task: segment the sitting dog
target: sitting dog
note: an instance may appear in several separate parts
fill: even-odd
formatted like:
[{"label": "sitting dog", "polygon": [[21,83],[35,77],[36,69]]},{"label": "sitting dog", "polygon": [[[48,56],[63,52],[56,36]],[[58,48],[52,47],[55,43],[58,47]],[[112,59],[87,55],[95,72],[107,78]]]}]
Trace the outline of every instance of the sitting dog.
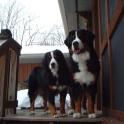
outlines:
[{"label": "sitting dog", "polygon": [[88,101],[87,110],[89,119],[90,118],[95,118],[96,116],[95,112],[94,114],[94,109],[95,99],[97,91],[97,81],[100,68],[100,66],[98,58],[93,46],[94,34],[87,30],[84,29],[80,30],[74,30],[70,32],[69,33],[65,41],[65,45],[68,47],[70,55],[70,62],[73,75],[74,84],[71,91],[72,91],[72,94],[74,102],[74,106],[75,112],[73,113],[73,117],[76,118],[80,118],[81,116],[81,105],[83,104],[85,110],[86,108],[86,103],[84,105],[84,99],[85,101],[85,102]]},{"label": "sitting dog", "polygon": [[47,70],[48,79],[49,77],[48,88],[48,98],[49,108],[50,112],[53,117],[58,117],[58,115],[56,111],[55,102],[55,95],[60,94],[60,108],[61,116],[65,116],[65,100],[67,92],[71,82],[70,83],[71,76],[65,59],[64,56],[60,50],[54,50],[54,51],[46,53],[45,56],[43,63],[45,64],[43,64],[45,67],[46,72]]}]

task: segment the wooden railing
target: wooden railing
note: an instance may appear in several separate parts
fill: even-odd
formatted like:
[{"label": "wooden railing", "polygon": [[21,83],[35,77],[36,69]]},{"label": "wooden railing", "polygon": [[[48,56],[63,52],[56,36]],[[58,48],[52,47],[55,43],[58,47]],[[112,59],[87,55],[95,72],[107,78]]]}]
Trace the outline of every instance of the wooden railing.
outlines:
[{"label": "wooden railing", "polygon": [[16,109],[17,101],[16,99],[17,95],[17,84],[18,70],[19,58],[21,47],[12,37],[11,32],[7,29],[5,29],[1,31],[0,38],[0,117],[1,117],[5,116],[9,114],[13,114],[16,113]]}]

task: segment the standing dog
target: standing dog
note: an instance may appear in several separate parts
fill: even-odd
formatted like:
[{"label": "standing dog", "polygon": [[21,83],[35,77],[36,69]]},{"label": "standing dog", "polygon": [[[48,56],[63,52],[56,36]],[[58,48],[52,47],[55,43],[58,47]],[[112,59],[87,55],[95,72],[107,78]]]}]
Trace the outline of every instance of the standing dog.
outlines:
[{"label": "standing dog", "polygon": [[34,109],[34,104],[36,96],[39,94],[42,96],[43,96],[45,109],[47,106],[47,100],[49,104],[49,109],[52,116],[56,118],[58,115],[56,111],[55,102],[55,95],[61,94],[60,95],[60,108],[61,116],[65,116],[65,100],[68,89],[70,86],[71,80],[70,82],[71,77],[68,66],[67,65],[66,61],[63,54],[60,50],[56,50],[49,52],[45,53],[43,60],[42,65],[41,67],[35,67],[30,76],[29,77],[29,83],[28,81],[29,86],[29,90],[28,92],[30,100],[31,108],[30,110],[33,111]]},{"label": "standing dog", "polygon": [[[58,115],[56,111],[55,102],[55,95],[60,94],[60,108],[61,116],[64,116],[65,114],[65,100],[68,89],[68,86],[69,88],[71,82],[70,81],[70,73],[65,59],[64,56],[60,50],[54,50],[54,51],[46,53],[45,56],[43,63],[44,63],[43,65],[45,66],[45,70],[46,70],[49,81],[48,84],[48,97],[49,107],[50,113],[51,113],[53,117],[58,117]],[[45,76],[44,78],[46,78]]]},{"label": "standing dog", "polygon": [[74,98],[75,111],[73,115],[74,118],[80,118],[81,116],[81,104],[83,103],[86,110],[86,105],[83,101],[86,96],[88,103],[88,117],[91,118],[95,118],[96,116],[94,112],[95,97],[97,92],[97,81],[100,67],[97,55],[95,51],[93,46],[94,34],[91,32],[87,30],[83,30],[83,29],[81,30],[74,30],[70,32],[69,33],[65,41],[65,43],[69,50],[70,54],[70,59],[71,67],[73,74],[74,84],[72,88],[73,100]]}]

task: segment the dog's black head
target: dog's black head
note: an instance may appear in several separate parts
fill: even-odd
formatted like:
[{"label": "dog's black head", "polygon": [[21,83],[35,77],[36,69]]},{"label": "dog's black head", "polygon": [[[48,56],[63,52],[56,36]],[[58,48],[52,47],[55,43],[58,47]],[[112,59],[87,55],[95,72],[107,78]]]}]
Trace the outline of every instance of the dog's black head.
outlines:
[{"label": "dog's black head", "polygon": [[55,51],[48,52],[46,53],[44,59],[44,64],[43,62],[44,65],[47,69],[48,70],[52,72],[54,76],[55,75],[56,76],[59,71],[59,70],[63,70],[64,66],[66,65],[66,61],[63,54],[60,50],[53,50]]},{"label": "dog's black head", "polygon": [[80,53],[86,49],[90,47],[90,48],[94,48],[93,47],[94,34],[91,32],[87,30],[83,29],[81,30],[73,30],[70,32],[69,33],[64,43],[65,43],[68,48],[69,48],[70,52],[78,54]]}]

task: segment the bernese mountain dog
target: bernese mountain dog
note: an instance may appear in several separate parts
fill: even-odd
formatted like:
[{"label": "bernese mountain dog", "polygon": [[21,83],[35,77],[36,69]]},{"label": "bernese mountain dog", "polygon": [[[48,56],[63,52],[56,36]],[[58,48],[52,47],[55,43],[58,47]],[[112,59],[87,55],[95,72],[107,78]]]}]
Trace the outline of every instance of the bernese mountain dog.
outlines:
[{"label": "bernese mountain dog", "polygon": [[60,94],[60,110],[61,116],[65,116],[65,100],[68,89],[70,86],[71,81],[70,83],[70,81],[71,77],[68,66],[66,62],[65,58],[63,54],[60,50],[54,50],[54,51],[46,53],[45,56],[43,63],[44,61],[45,70],[47,71],[48,79],[49,77],[48,88],[48,100],[50,113],[51,113],[53,117],[58,117],[58,115],[56,111],[55,102],[55,95]]},{"label": "bernese mountain dog", "polygon": [[[65,45],[68,47],[70,55],[70,60],[71,68],[73,75],[73,79],[74,83],[72,89],[72,99],[74,102],[74,110],[73,117],[76,118],[80,118],[81,116],[81,111],[82,105],[83,103],[83,109],[87,109],[89,119],[90,118],[95,118],[96,116],[94,109],[95,99],[97,91],[97,81],[99,73],[100,67],[99,61],[93,45],[94,35],[93,33],[89,31],[84,29],[79,29],[81,30],[73,30],[70,32],[69,33],[65,41]],[[86,101],[88,102],[86,108]]]},{"label": "bernese mountain dog", "polygon": [[[65,116],[65,100],[68,90],[68,89],[70,85],[70,81],[71,77],[68,66],[66,62],[65,58],[63,54],[60,50],[53,50],[53,51],[45,53],[42,63],[42,67],[35,68],[32,73],[29,79],[29,96],[31,104],[31,108],[33,108],[34,104],[34,100],[38,92],[40,92],[45,100],[44,104],[46,107],[46,101],[45,97],[46,99],[47,97],[48,103],[49,110],[52,116],[56,118],[57,117],[61,116]],[[55,95],[59,95],[58,94],[60,95],[60,111],[61,115],[57,114],[55,103]]]},{"label": "bernese mountain dog", "polygon": [[43,66],[38,66],[34,67],[34,68],[29,76],[28,81],[28,94],[30,101],[30,112],[34,113],[34,108],[35,100],[38,95],[42,96],[43,100],[43,104],[44,110],[45,112],[47,109],[47,95],[48,89],[47,91],[48,87],[47,89],[48,85],[47,87],[48,82],[48,78],[43,78],[47,76],[46,73],[47,75],[47,73]]}]

